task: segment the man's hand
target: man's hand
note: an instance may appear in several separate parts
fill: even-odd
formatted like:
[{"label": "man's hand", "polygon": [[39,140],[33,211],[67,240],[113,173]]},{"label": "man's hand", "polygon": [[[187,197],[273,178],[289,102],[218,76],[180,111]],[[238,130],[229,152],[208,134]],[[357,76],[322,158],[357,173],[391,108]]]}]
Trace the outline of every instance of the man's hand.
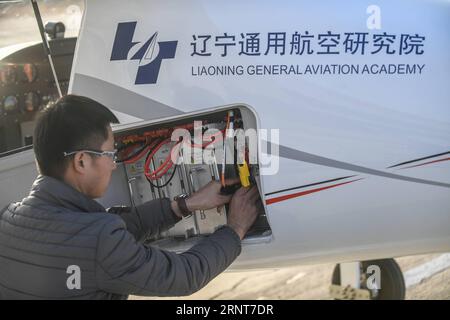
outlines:
[{"label": "man's hand", "polygon": [[[217,181],[211,181],[206,185],[186,199],[186,204],[189,210],[189,211],[200,210],[206,210],[222,206],[225,204],[230,202],[232,195],[224,195],[220,193],[221,183]],[[225,180],[226,185],[231,185],[239,182],[239,179],[232,180]]]},{"label": "man's hand", "polygon": [[228,225],[236,231],[240,238],[242,240],[250,227],[253,225],[259,212],[263,211],[263,206],[261,201],[257,187],[254,186],[250,188],[241,188],[233,195],[229,209],[228,218]]}]

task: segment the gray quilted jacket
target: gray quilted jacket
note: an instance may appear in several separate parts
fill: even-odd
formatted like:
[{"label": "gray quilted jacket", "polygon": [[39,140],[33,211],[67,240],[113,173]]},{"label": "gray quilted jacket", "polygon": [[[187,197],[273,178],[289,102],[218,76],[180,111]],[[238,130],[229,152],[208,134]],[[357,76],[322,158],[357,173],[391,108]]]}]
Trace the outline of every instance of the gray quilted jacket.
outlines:
[{"label": "gray quilted jacket", "polygon": [[189,295],[206,285],[209,281],[227,268],[241,252],[241,246],[239,236],[230,227],[223,227],[182,254],[178,254],[143,245],[142,241],[149,236],[174,225],[180,219],[171,211],[169,199],[152,201],[128,210],[115,210],[114,214],[108,212],[97,202],[88,198],[70,186],[54,178],[43,176],[39,176],[33,185],[29,195],[20,202],[11,204],[0,212],[0,299],[124,299],[130,294],[154,296],[168,296]]}]

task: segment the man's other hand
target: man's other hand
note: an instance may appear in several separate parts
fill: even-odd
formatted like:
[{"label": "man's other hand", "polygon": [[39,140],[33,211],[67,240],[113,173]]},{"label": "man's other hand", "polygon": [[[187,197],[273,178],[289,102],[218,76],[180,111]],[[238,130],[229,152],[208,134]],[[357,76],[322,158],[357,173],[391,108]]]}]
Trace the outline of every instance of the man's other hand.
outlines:
[{"label": "man's other hand", "polygon": [[[232,195],[225,195],[220,192],[222,186],[220,182],[216,181],[211,181],[199,190],[193,194],[186,200],[186,204],[189,210],[189,211],[200,210],[206,210],[222,206],[230,202]],[[238,183],[240,179],[231,179],[225,181],[225,185],[232,185]]]},{"label": "man's other hand", "polygon": [[233,195],[229,209],[228,216],[228,225],[236,231],[240,238],[242,240],[249,229],[254,223],[259,212],[263,211],[263,206],[261,200],[257,187],[255,186],[249,188],[241,188]]}]

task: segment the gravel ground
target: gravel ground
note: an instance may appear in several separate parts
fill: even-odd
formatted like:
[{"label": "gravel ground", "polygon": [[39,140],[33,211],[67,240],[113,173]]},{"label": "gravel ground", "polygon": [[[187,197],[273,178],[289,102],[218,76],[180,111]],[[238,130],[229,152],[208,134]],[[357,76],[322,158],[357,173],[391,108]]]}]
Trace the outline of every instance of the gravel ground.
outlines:
[{"label": "gravel ground", "polygon": [[[261,300],[268,299],[293,299],[297,300],[312,299],[330,299],[329,293],[329,287],[334,264],[325,264],[321,265],[312,265],[290,268],[232,273],[224,273],[215,278],[203,289],[188,297],[173,297],[167,298],[184,300],[195,299],[224,299],[228,300],[241,299]],[[441,299],[450,300],[450,267],[407,289],[406,299]],[[420,255],[400,258],[396,259],[403,272],[407,271],[432,260],[441,255]],[[130,296],[130,299],[156,299],[142,297]]]}]

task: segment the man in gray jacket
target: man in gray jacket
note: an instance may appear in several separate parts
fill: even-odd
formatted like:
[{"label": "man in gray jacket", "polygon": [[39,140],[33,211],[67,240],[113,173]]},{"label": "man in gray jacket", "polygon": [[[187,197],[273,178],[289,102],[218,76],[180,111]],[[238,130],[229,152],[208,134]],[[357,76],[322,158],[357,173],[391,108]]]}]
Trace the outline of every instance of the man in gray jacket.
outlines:
[{"label": "man in gray jacket", "polygon": [[[115,208],[109,212],[93,199],[101,197],[106,191],[112,172],[116,167],[114,160],[114,140],[110,124],[119,122],[112,112],[102,105],[86,97],[67,95],[46,110],[37,122],[34,138],[34,150],[40,174],[34,183],[28,196],[20,202],[11,204],[0,212],[0,299],[123,299],[128,295],[165,296],[188,295],[200,289],[230,265],[241,252],[240,241],[256,219],[258,208],[259,196],[256,188],[241,188],[232,197],[219,194],[220,183],[212,182],[184,201],[181,209],[180,202],[167,199],[154,200],[133,208]],[[142,243],[146,238],[172,226],[180,220],[186,209],[190,211],[221,206],[229,202],[228,225],[219,229],[182,254],[177,254],[147,246]]]}]

